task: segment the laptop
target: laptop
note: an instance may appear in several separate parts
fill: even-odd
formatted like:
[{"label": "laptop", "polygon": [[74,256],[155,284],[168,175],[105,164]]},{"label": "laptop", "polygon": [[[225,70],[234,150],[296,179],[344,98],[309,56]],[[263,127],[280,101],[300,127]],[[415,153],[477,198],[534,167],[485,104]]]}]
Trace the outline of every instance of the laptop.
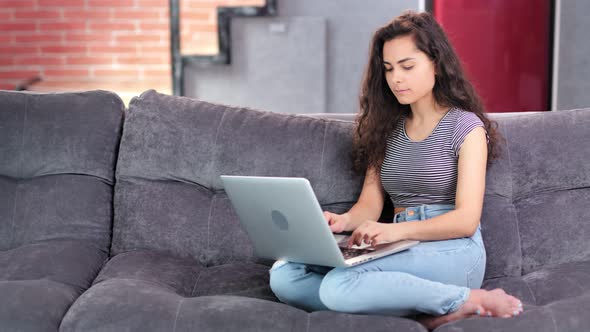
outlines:
[{"label": "laptop", "polygon": [[348,235],[332,233],[324,217],[323,212],[308,180],[303,178],[240,176],[220,175],[225,190],[240,220],[253,244],[256,257],[332,267],[346,267],[356,265],[405,250],[418,244],[419,241],[404,240],[400,242],[377,244],[374,248],[367,244],[347,248]]}]

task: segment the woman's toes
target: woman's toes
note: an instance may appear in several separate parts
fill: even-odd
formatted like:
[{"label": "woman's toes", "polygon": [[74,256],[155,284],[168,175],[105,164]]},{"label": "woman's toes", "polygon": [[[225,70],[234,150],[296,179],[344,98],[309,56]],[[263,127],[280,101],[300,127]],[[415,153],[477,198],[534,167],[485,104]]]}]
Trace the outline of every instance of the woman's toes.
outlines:
[{"label": "woman's toes", "polygon": [[478,311],[477,315],[483,317],[490,317],[492,316],[492,312],[490,311],[483,310],[481,311],[482,312]]},{"label": "woman's toes", "polygon": [[523,307],[522,302],[519,300],[515,298],[513,302],[513,306],[514,310],[522,311]]},{"label": "woman's toes", "polygon": [[485,311],[484,307],[478,304],[470,302],[465,302],[459,309],[450,315],[461,317],[467,317],[475,315],[481,316]]},{"label": "woman's toes", "polygon": [[488,292],[483,304],[486,309],[489,316],[502,317],[506,318],[510,317],[514,317],[522,312],[522,305],[521,301],[517,298],[508,294],[502,289],[496,289],[488,291]]},{"label": "woman's toes", "polygon": [[484,307],[480,305],[475,305],[475,315],[480,316],[484,316],[486,315],[486,311]]}]

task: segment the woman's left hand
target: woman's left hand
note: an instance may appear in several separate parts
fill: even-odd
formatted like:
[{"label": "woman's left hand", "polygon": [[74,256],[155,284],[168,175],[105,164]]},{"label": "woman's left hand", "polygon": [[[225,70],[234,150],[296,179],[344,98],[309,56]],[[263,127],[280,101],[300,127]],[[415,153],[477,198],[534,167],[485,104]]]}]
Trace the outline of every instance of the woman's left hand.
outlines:
[{"label": "woman's left hand", "polygon": [[351,235],[348,243],[348,247],[355,245],[361,246],[363,242],[374,247],[378,244],[386,242],[396,242],[404,239],[399,229],[398,224],[390,224],[380,223],[375,221],[367,220],[358,227],[356,229]]}]

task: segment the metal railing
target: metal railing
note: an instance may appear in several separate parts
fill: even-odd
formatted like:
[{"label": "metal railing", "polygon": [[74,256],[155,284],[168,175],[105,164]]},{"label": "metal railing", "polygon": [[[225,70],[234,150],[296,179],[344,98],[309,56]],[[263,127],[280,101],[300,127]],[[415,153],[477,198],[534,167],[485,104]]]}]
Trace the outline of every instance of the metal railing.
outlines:
[{"label": "metal railing", "polygon": [[170,38],[173,94],[181,96],[185,94],[184,87],[184,67],[189,64],[222,65],[227,65],[231,64],[231,35],[230,22],[232,17],[246,17],[277,16],[277,11],[276,0],[266,0],[265,5],[260,7],[249,6],[233,7],[217,7],[217,13],[219,49],[219,53],[214,55],[182,55],[180,49],[180,0],[170,0],[169,4],[170,8]]}]

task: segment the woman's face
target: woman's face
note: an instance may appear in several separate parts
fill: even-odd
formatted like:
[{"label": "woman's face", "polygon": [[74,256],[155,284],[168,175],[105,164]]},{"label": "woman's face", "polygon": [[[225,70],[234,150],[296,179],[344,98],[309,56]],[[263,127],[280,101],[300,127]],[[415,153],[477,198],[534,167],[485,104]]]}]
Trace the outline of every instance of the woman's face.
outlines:
[{"label": "woman's face", "polygon": [[425,53],[417,49],[412,36],[400,36],[384,43],[383,50],[383,54],[385,74],[388,85],[400,104],[415,104],[422,101],[431,102],[432,96],[432,91],[435,81],[435,69],[434,64]]}]

